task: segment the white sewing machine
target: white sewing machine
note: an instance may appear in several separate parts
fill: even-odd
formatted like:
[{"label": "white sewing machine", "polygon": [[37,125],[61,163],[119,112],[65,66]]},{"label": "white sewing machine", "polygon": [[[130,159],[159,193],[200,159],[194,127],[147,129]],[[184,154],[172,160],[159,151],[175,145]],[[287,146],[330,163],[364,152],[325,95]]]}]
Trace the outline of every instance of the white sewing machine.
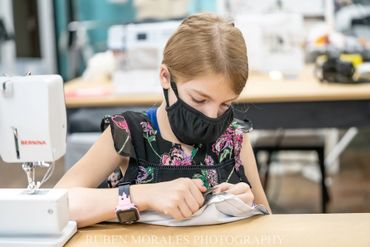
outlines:
[{"label": "white sewing machine", "polygon": [[113,74],[112,81],[117,93],[121,94],[140,93],[146,93],[161,92],[161,88],[159,78],[159,69],[162,59],[163,50],[167,41],[180,24],[180,21],[163,21],[165,22],[142,23],[137,24],[117,25],[111,27],[108,32],[108,48],[115,50],[120,49],[125,50],[125,57],[124,61],[118,69]]},{"label": "white sewing machine", "polygon": [[[64,155],[66,148],[66,114],[62,78],[59,75],[0,77],[0,155],[3,161],[10,163],[21,163],[28,179],[28,189],[0,189],[0,246],[63,246],[76,231],[76,222],[70,221],[69,217],[67,191],[62,189],[40,189],[39,187],[50,177],[54,167],[53,162]],[[36,166],[49,167],[43,179],[39,182],[35,182],[35,170]]]},{"label": "white sewing machine", "polygon": [[235,24],[242,32],[247,44],[250,69],[269,73],[272,79],[278,79],[274,74],[281,74],[288,77],[293,77],[297,76],[304,66],[304,54],[302,48],[304,37],[304,27],[303,16],[295,13],[275,12],[260,14],[249,14],[239,15],[235,17]]}]

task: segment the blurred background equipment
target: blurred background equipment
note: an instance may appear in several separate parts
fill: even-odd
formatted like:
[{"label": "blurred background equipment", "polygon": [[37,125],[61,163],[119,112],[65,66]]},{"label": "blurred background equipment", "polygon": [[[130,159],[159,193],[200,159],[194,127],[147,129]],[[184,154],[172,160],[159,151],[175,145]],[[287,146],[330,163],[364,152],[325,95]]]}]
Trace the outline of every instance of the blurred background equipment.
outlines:
[{"label": "blurred background equipment", "polygon": [[163,57],[162,52],[167,41],[180,23],[179,21],[167,21],[163,22],[157,22],[133,24],[124,25],[124,31],[123,36],[117,36],[118,39],[121,39],[122,47],[125,47],[125,53],[122,58],[118,57],[120,62],[113,73],[112,82],[114,85],[117,93],[122,93],[126,94],[133,93],[144,93],[161,92],[161,88],[159,78],[159,68]]},{"label": "blurred background equipment", "polygon": [[320,81],[332,82],[349,83],[353,83],[354,81],[355,68],[354,63],[350,61],[346,61],[344,56],[326,56],[322,55],[317,58],[316,67],[316,75]]},{"label": "blurred background equipment", "polygon": [[134,0],[134,5],[137,10],[137,15],[136,19],[139,20],[163,20],[184,17],[188,14],[187,8],[190,1],[188,0]]},{"label": "blurred background equipment", "polygon": [[260,14],[250,14],[240,15],[235,17],[235,25],[240,28],[247,41],[248,49],[249,62],[251,70],[259,71],[267,73],[272,73],[273,78],[275,73],[281,74],[279,80],[282,76],[291,77],[296,77],[303,68],[304,64],[304,57],[303,46],[304,34],[303,15],[281,11]]},{"label": "blurred background equipment", "polygon": [[0,2],[0,17],[8,35],[8,41],[4,43],[0,41],[0,62],[0,73],[13,74],[24,74],[28,71],[32,71],[36,74],[48,74],[55,73],[57,69],[56,53],[53,10],[53,5],[52,1],[27,0],[5,0]]},{"label": "blurred background equipment", "polygon": [[1,18],[0,21],[0,64],[1,62],[2,54],[1,56],[2,50],[2,45],[6,42],[10,40],[14,39],[13,35],[8,32],[4,22]]},{"label": "blurred background equipment", "polygon": [[369,30],[370,22],[370,7],[362,4],[350,4],[339,8],[336,14],[335,21],[336,30],[350,36],[366,39],[368,44],[370,43],[370,28]]}]

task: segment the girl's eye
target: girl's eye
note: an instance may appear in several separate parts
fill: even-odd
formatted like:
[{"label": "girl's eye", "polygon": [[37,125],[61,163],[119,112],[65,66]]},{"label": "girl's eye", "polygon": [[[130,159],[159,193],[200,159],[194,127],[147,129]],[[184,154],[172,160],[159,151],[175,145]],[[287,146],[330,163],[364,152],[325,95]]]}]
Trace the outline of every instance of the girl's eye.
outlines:
[{"label": "girl's eye", "polygon": [[207,101],[204,99],[200,100],[193,98],[192,99],[195,103],[202,104],[200,103],[204,103]]}]

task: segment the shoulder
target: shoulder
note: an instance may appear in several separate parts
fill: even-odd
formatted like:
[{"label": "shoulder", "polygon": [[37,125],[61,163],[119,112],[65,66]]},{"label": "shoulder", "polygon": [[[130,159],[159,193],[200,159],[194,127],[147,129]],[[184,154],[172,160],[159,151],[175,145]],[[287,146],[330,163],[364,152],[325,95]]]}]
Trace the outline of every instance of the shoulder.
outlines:
[{"label": "shoulder", "polygon": [[243,163],[247,165],[251,163],[251,160],[254,160],[254,153],[253,149],[252,144],[250,133],[243,133],[242,141],[240,147],[240,159],[241,159]]}]

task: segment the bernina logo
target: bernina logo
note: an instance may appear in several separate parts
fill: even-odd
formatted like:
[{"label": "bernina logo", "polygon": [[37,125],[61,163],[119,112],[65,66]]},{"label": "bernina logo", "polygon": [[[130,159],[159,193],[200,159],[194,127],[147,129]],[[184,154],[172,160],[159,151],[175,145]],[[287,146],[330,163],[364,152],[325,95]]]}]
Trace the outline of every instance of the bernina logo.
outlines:
[{"label": "bernina logo", "polygon": [[22,140],[21,143],[21,145],[46,145],[46,141],[42,140]]}]

